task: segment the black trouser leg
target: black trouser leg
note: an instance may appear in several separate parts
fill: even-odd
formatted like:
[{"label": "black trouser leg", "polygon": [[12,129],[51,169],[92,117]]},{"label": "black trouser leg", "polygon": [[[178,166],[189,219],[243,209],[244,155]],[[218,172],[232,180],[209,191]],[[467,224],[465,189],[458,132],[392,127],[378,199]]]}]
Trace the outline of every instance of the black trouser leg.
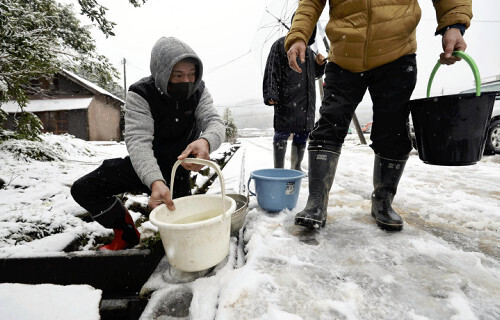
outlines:
[{"label": "black trouser leg", "polygon": [[115,195],[130,191],[136,191],[150,193],[149,187],[144,186],[133,168],[129,157],[124,158],[118,158],[105,160],[102,165],[93,171],[74,182],[71,189],[71,193],[76,202],[88,211],[94,217],[99,216],[100,214],[109,210],[115,205],[117,199]]},{"label": "black trouser leg", "polygon": [[412,146],[408,129],[409,108],[408,103],[415,87],[417,76],[417,71],[415,55],[407,55],[391,63],[370,71],[369,78],[369,90],[373,104],[373,123],[370,138],[372,142],[371,146],[375,153],[389,159],[405,159],[411,150]]},{"label": "black trouser leg", "polygon": [[343,69],[334,63],[328,63],[325,72],[325,81],[326,85],[322,102],[319,113],[320,117],[310,135],[309,147],[319,147],[326,146],[326,149],[340,151],[346,135],[347,135],[352,118],[356,108],[362,99],[368,86],[366,77],[359,73],[353,73]]},{"label": "black trouser leg", "polygon": [[[129,157],[104,160],[102,165],[95,170],[75,181],[71,189],[71,193],[76,202],[84,208],[94,216],[112,207],[115,203],[116,199],[115,195],[127,192],[139,192],[150,194],[151,192],[149,188],[145,186],[137,175],[133,167]],[[189,176],[189,172],[179,167],[175,178],[174,193],[173,198],[189,195],[191,189]],[[170,186],[170,175],[163,174],[168,186]]]}]

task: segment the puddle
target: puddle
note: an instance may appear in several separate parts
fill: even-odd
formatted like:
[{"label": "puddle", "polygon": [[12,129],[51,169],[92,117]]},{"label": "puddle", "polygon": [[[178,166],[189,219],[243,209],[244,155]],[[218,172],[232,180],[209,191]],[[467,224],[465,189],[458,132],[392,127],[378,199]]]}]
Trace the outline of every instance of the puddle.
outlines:
[{"label": "puddle", "polygon": [[301,226],[293,225],[292,225],[287,228],[287,232],[293,236],[294,236],[301,242],[309,245],[313,245],[315,246],[320,244],[316,238],[316,237],[319,233],[319,229],[315,230],[312,230]]}]

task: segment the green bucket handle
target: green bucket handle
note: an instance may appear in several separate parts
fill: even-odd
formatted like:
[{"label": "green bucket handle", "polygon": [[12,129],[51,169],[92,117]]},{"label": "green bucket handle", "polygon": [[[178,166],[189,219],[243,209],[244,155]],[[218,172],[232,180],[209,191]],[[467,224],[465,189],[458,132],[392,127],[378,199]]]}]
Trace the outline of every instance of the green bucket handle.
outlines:
[{"label": "green bucket handle", "polygon": [[[475,82],[476,88],[476,96],[480,96],[481,94],[481,83],[479,71],[476,64],[472,58],[468,55],[462,51],[454,51],[451,55],[459,57],[463,59],[468,63],[471,68],[474,75]],[[439,59],[431,73],[428,84],[427,89],[427,98],[431,97],[430,96],[430,90],[434,76],[437,71],[441,65],[439,61]]]}]

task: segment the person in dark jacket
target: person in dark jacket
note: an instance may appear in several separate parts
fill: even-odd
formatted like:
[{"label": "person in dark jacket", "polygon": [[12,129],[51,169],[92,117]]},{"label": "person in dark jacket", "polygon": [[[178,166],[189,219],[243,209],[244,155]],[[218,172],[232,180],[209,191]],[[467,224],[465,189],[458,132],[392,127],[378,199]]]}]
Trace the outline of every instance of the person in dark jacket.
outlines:
[{"label": "person in dark jacket", "polygon": [[[295,224],[310,228],[325,227],[329,193],[332,186],[342,146],[355,110],[368,89],[373,102],[373,124],[370,137],[375,155],[374,160],[372,203],[371,214],[379,228],[390,231],[400,231],[403,227],[403,219],[392,209],[392,202],[396,194],[397,188],[412,147],[408,131],[409,101],[417,81],[416,49],[416,28],[421,16],[421,11],[417,0],[382,0],[372,1],[350,0],[329,0],[329,21],[325,29],[331,44],[325,74],[326,85],[319,118],[311,135],[308,149],[309,161],[309,195],[305,209],[295,215]],[[440,63],[452,64],[460,58],[452,56],[453,50],[466,50],[466,44],[462,36],[472,17],[471,0],[433,0],[438,24],[435,34],[441,34],[443,51],[440,55]],[[297,62],[305,60],[306,42],[326,4],[326,0],[305,0],[300,2],[294,21],[285,41],[290,67],[298,72],[303,72]]]},{"label": "person in dark jacket", "polygon": [[176,171],[174,195],[169,188],[171,172],[174,162],[191,156],[208,160],[211,152],[217,149],[224,140],[225,134],[225,127],[222,119],[214,107],[212,99],[202,80],[203,64],[194,51],[184,43],[173,37],[161,37],[152,48],[150,65],[151,75],[142,79],[130,86],[125,103],[125,141],[129,157],[105,160],[100,167],[76,181],[71,188],[71,193],[76,202],[89,211],[93,219],[105,227],[113,229],[115,237],[111,243],[102,247],[101,250],[120,250],[132,247],[139,243],[140,235],[127,209],[115,195],[129,191],[138,191],[150,194],[148,206],[152,209],[163,203],[171,210],[176,210],[172,199],[190,194],[189,170],[196,171],[202,169],[200,165],[183,163]]},{"label": "person in dark jacket", "polygon": [[[313,129],[315,118],[315,109],[316,99],[315,80],[323,75],[326,61],[323,55],[314,53],[308,46],[306,50],[306,59],[303,65],[305,72],[299,74],[289,68],[287,56],[284,46],[285,36],[275,41],[268,56],[263,81],[263,95],[265,104],[274,106],[274,122],[273,155],[275,168],[284,168],[285,156],[289,136],[293,133],[293,139],[291,153],[291,169],[301,170],[301,164],[304,154],[309,133]],[[309,40],[309,46],[314,43],[315,33]]]}]

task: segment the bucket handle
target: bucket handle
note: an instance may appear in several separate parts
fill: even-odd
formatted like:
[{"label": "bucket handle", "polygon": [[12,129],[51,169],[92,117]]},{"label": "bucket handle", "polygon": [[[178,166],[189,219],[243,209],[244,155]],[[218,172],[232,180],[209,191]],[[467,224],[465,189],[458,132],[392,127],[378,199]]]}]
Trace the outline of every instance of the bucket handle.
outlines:
[{"label": "bucket handle", "polygon": [[[459,57],[465,60],[471,68],[474,76],[476,88],[476,96],[480,96],[481,94],[481,80],[480,76],[479,71],[475,62],[470,56],[462,51],[454,51],[451,55]],[[435,74],[441,65],[439,61],[439,59],[431,73],[428,84],[427,89],[427,98],[431,97],[430,96],[430,90]]]},{"label": "bucket handle", "polygon": [[222,173],[218,164],[212,161],[198,158],[188,158],[181,160],[177,160],[174,164],[172,168],[171,176],[170,191],[173,196],[173,191],[175,175],[177,167],[182,163],[192,163],[212,167],[216,172],[218,176],[220,182],[222,197],[222,203],[223,217],[225,220],[227,214],[226,213],[224,202],[225,196],[225,188],[224,179]]},{"label": "bucket handle", "polygon": [[252,196],[256,196],[256,194],[250,190],[250,183],[253,178],[254,177],[250,176],[247,183],[247,190]]}]

